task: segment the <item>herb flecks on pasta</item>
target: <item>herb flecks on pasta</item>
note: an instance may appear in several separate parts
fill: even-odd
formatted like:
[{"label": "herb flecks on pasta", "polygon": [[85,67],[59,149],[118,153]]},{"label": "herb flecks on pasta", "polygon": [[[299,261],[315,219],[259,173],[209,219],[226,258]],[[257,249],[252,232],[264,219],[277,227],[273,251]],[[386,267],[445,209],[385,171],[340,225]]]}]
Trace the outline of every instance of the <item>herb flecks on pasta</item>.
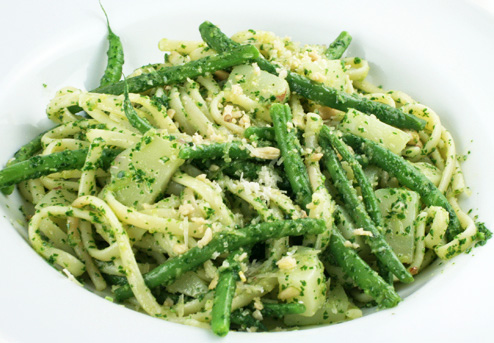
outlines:
[{"label": "herb flecks on pasta", "polygon": [[108,66],[98,88],[90,91],[69,87],[59,90],[47,106],[47,116],[58,126],[38,136],[19,150],[0,173],[0,190],[9,195],[14,184],[30,205],[25,207],[30,244],[48,262],[88,287],[149,315],[184,324],[211,328],[216,335],[225,336],[230,329],[253,331],[276,330],[307,325],[329,324],[359,318],[365,306],[395,307],[401,300],[394,286],[415,281],[413,277],[437,259],[448,259],[488,240],[492,234],[460,208],[457,197],[468,192],[452,136],[442,125],[438,114],[401,91],[387,91],[368,82],[369,63],[362,58],[344,55],[352,37],[344,31],[329,45],[302,45],[269,32],[249,30],[236,33],[231,39],[208,21],[199,27],[204,41],[160,40],[159,47],[164,53],[164,60],[140,67],[121,81],[123,48],[119,37],[109,28]]}]

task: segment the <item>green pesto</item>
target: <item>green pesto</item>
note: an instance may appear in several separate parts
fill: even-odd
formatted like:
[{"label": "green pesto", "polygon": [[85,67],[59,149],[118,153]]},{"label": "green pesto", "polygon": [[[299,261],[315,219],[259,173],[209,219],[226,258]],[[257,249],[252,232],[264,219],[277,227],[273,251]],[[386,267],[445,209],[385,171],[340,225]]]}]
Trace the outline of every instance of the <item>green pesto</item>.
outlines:
[{"label": "green pesto", "polygon": [[106,86],[117,82],[120,80],[122,73],[122,69],[124,62],[124,56],[123,47],[119,36],[114,33],[110,27],[109,20],[106,11],[100,3],[102,9],[105,15],[107,21],[108,35],[108,42],[109,44],[107,52],[107,65],[103,75],[100,81],[100,87]]}]

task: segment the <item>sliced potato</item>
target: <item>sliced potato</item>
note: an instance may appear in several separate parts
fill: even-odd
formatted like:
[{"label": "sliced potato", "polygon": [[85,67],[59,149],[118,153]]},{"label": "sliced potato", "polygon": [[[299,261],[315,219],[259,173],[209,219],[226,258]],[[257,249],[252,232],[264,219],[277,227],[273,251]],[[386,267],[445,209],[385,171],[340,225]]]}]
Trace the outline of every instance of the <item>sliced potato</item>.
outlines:
[{"label": "sliced potato", "polygon": [[408,134],[399,129],[384,123],[372,115],[367,115],[354,109],[350,109],[337,127],[344,133],[349,132],[358,136],[369,139],[382,145],[394,153],[400,155],[410,138]]},{"label": "sliced potato", "polygon": [[306,307],[306,311],[300,316],[313,316],[325,302],[326,296],[326,280],[324,274],[324,268],[322,263],[318,257],[318,250],[310,248],[298,246],[291,250],[287,255],[286,259],[292,259],[296,262],[290,266],[290,264],[279,264],[280,270],[278,278],[279,284],[279,298],[288,302],[298,302],[303,303]]},{"label": "sliced potato", "polygon": [[402,263],[411,263],[414,257],[415,245],[415,236],[414,223],[419,211],[420,197],[418,193],[402,188],[384,188],[376,191],[375,193],[378,200],[383,217],[384,225],[384,232],[385,238]]},{"label": "sliced potato", "polygon": [[[316,325],[337,323],[349,319],[350,315],[353,318],[361,316],[361,311],[354,306],[350,301],[341,285],[337,285],[328,292],[328,297],[326,301],[318,311],[313,316],[309,317],[298,315],[287,315],[284,319],[285,324],[291,326],[299,326]],[[348,313],[350,309],[352,313]],[[358,315],[358,311],[360,311],[360,315]]]},{"label": "sliced potato", "polygon": [[118,155],[110,169],[111,175],[111,188],[115,193],[117,199],[125,205],[140,209],[143,204],[150,204],[164,191],[174,173],[185,162],[177,156],[181,145],[181,140],[179,135],[170,135],[160,134],[153,130],[149,130],[140,141],[131,148],[127,149]]},{"label": "sliced potato", "polygon": [[259,69],[259,67],[255,65],[241,65],[233,68],[233,69],[229,76],[226,88],[231,90],[236,85],[240,86],[244,94],[254,100],[259,100],[259,102],[269,104],[273,102],[279,102],[283,103],[288,100],[290,93],[288,83],[283,79],[274,75]]}]

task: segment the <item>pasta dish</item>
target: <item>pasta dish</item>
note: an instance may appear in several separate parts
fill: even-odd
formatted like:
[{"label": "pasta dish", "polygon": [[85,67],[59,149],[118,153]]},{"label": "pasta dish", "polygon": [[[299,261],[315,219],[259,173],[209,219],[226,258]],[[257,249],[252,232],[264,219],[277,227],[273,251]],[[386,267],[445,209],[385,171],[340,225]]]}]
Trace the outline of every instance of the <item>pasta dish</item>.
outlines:
[{"label": "pasta dish", "polygon": [[109,28],[108,64],[98,88],[88,91],[70,86],[59,90],[45,109],[54,126],[22,147],[0,172],[0,187],[5,195],[13,192],[15,185],[26,202],[23,208],[27,221],[29,241],[35,251],[61,272],[95,292],[109,292],[107,298],[152,316],[179,323],[209,328],[222,337],[231,330],[270,331],[342,322],[362,316],[362,307],[392,308],[402,300],[394,287],[413,282],[415,276],[436,259],[447,260],[486,242],[493,234],[459,207],[458,196],[468,194],[454,140],[436,112],[400,90],[387,90],[368,81],[369,64],[365,59],[344,55],[352,37],[344,31],[329,45],[304,45],[266,31],[246,30],[228,37],[209,21],[200,25],[201,41],[163,39],[158,43],[165,60],[144,66],[123,78],[124,50],[119,37]]}]

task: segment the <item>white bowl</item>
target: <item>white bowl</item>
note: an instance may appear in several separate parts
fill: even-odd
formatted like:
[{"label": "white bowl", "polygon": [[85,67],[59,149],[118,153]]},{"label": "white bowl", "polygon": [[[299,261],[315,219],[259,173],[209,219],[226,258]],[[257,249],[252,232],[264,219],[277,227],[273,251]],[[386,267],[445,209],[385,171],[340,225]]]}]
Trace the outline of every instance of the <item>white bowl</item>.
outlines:
[{"label": "white bowl", "polygon": [[[105,0],[104,5],[110,17],[113,30],[121,36],[125,50],[125,73],[143,64],[160,61],[163,55],[156,47],[160,38],[199,39],[198,26],[203,20],[211,20],[229,34],[248,28],[272,31],[306,43],[328,43],[342,30],[348,30],[354,37],[349,53],[370,60],[374,80],[388,88],[403,90],[434,109],[454,135],[460,153],[471,152],[464,166],[465,177],[474,194],[462,203],[492,228],[494,223],[491,195],[494,190],[492,81],[494,76],[492,67],[494,24],[493,18],[471,4],[459,1],[417,1],[409,2],[379,1],[295,1],[273,2],[253,0],[242,2],[186,1],[172,2]],[[56,90],[67,85],[90,89],[95,87],[105,65],[106,29],[104,18],[97,2],[73,2],[45,0],[34,2],[10,2],[0,5],[1,46],[0,81],[0,141],[2,145],[0,160],[2,164],[24,143],[49,126],[44,109]],[[218,341],[209,331],[167,322],[132,311],[101,298],[74,284],[52,268],[29,247],[24,229],[19,223],[19,198],[0,196],[3,214],[0,220],[0,338],[7,341],[96,342],[113,341],[124,342],[133,341],[152,342],[178,338],[183,341]],[[400,292],[406,298],[398,307],[369,314],[360,319],[342,324],[291,332],[253,334],[232,332],[222,341],[297,342],[306,339],[365,341],[493,341],[492,333],[494,298],[490,293],[494,279],[491,264],[494,260],[494,241],[485,246],[432,268],[414,284]]]}]

